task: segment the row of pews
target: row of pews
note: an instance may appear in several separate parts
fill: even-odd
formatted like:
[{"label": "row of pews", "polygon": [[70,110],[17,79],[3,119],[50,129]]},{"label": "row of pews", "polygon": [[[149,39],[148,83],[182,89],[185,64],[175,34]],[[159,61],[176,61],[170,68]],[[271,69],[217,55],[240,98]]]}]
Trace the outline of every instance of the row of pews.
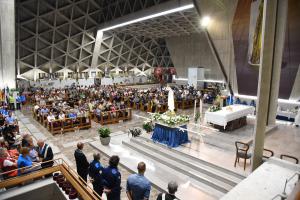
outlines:
[{"label": "row of pews", "polygon": [[109,111],[101,112],[100,115],[97,115],[93,114],[92,117],[94,121],[101,124],[102,125],[118,123],[121,121],[131,120],[132,118],[132,109],[130,108],[124,108],[126,109],[121,109],[114,111]]},{"label": "row of pews", "polygon": [[[163,104],[162,104],[159,106],[156,105],[156,106],[151,105],[149,102],[144,104],[144,103],[141,102],[139,103],[127,101],[124,103],[129,107],[136,110],[139,110],[147,112],[153,112],[163,113],[167,111],[168,110],[168,106],[167,103]],[[178,109],[186,109],[193,108],[195,99],[185,99],[187,100],[175,101],[175,111]],[[199,104],[199,100],[196,105],[198,108]]]},{"label": "row of pews", "polygon": [[33,111],[33,117],[42,125],[46,128],[47,128],[49,132],[53,134],[69,132],[74,131],[91,128],[91,121],[92,119],[90,114],[88,117],[86,117],[85,116],[73,118],[57,119],[50,122],[48,122],[47,118],[48,114],[40,114],[36,112]]}]

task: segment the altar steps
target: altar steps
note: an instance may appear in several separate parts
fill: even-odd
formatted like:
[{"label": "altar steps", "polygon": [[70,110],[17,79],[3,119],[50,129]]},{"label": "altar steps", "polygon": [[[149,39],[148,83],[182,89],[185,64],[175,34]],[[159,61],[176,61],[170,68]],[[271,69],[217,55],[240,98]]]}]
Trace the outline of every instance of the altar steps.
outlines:
[{"label": "altar steps", "polygon": [[237,184],[245,177],[241,175],[231,171],[191,156],[182,152],[172,149],[160,144],[155,144],[150,140],[146,138],[141,137],[139,138],[132,138],[129,142],[123,141],[123,145],[154,160],[171,168],[203,184],[204,184],[210,188],[210,193],[223,194],[227,193],[230,190]]}]

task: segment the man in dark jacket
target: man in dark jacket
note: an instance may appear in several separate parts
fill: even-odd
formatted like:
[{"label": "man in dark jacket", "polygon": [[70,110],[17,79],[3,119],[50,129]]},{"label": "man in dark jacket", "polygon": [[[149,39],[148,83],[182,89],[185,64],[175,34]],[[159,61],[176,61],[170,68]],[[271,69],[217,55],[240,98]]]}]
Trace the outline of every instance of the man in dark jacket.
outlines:
[{"label": "man in dark jacket", "polygon": [[80,142],[77,145],[77,149],[75,150],[74,155],[76,163],[77,171],[78,175],[86,182],[87,182],[87,178],[89,166],[89,162],[88,162],[86,157],[82,150],[84,146],[84,144]]},{"label": "man in dark jacket", "polygon": [[[41,160],[39,161],[43,162],[47,162],[47,163],[42,163],[41,166],[43,168],[52,167],[54,163],[53,160],[52,162],[54,155],[53,157],[53,152],[51,147],[42,140],[38,140],[37,142],[38,148],[38,154]],[[50,161],[48,162],[46,161]]]},{"label": "man in dark jacket", "polygon": [[119,157],[115,155],[113,155],[109,160],[109,166],[103,170],[102,177],[103,175],[104,192],[106,192],[108,200],[120,200],[121,188],[121,175],[119,171],[118,172]]},{"label": "man in dark jacket", "polygon": [[101,197],[103,192],[102,173],[103,168],[100,162],[100,153],[95,153],[93,154],[94,160],[90,163],[89,170],[89,175],[91,179],[92,177],[91,183],[92,181],[94,191]]}]

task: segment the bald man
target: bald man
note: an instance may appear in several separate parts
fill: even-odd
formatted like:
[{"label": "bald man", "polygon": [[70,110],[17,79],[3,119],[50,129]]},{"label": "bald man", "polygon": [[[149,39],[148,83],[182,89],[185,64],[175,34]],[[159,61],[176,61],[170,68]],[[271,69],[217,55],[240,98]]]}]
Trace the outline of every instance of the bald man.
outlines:
[{"label": "bald man", "polygon": [[86,157],[84,153],[82,152],[84,145],[84,144],[80,142],[78,143],[77,144],[77,148],[74,153],[75,160],[76,162],[77,172],[80,177],[86,182],[87,182],[87,178],[89,167],[89,162],[88,162]]},{"label": "bald man", "polygon": [[[41,166],[43,168],[52,167],[54,163],[53,160],[52,162],[54,156],[53,153],[52,149],[49,145],[44,142],[45,141],[40,139],[37,141],[38,149],[38,155],[40,158],[41,162],[46,162],[48,163],[42,163]],[[48,160],[49,162],[47,162]]]},{"label": "bald man", "polygon": [[146,170],[146,165],[144,162],[140,162],[137,167],[138,171],[138,174],[133,174],[128,177],[127,181],[126,192],[129,200],[148,200],[150,195],[151,185],[151,184],[147,178],[143,176]]}]

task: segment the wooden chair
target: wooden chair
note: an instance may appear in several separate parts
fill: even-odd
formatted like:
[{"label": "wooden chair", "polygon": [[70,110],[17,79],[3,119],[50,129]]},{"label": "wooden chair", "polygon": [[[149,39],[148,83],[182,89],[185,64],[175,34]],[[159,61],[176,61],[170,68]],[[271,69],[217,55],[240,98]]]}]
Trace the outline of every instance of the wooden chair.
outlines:
[{"label": "wooden chair", "polygon": [[248,153],[249,147],[250,147],[249,144],[237,141],[235,142],[236,150],[236,157],[234,165],[234,167],[236,167],[236,163],[239,162],[239,158],[245,159],[244,160],[244,171],[246,167],[246,160],[249,159],[251,164],[251,159],[250,159],[251,157],[252,156],[251,153]]},{"label": "wooden chair", "polygon": [[280,159],[286,160],[284,159],[287,158],[295,161],[295,164],[298,164],[299,162],[299,161],[296,157],[284,154],[281,154],[280,157]]},{"label": "wooden chair", "polygon": [[[263,159],[264,162],[269,159],[269,158],[274,156],[274,152],[271,150],[267,149],[263,149],[263,157],[262,155]],[[266,155],[267,154],[269,155]]]}]

